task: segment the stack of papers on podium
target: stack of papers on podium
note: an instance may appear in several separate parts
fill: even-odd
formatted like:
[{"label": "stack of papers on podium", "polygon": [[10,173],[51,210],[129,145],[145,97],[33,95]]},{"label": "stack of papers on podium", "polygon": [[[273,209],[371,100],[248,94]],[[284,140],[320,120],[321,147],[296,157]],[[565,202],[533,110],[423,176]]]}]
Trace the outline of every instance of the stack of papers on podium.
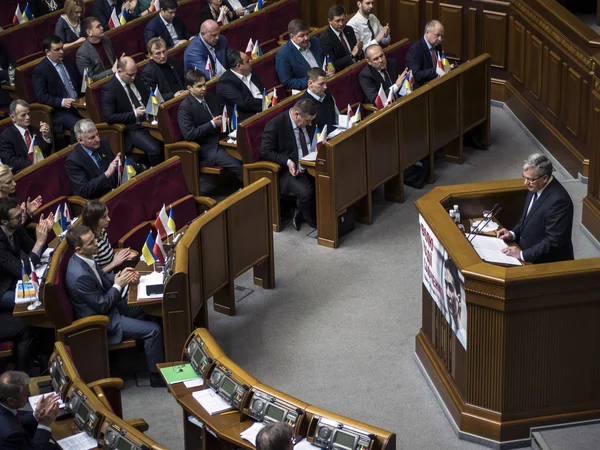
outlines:
[{"label": "stack of papers on podium", "polygon": [[[517,258],[502,253],[502,249],[507,248],[507,244],[501,239],[487,236],[475,235],[471,242],[473,247],[481,258],[487,262],[511,265],[523,265]],[[473,236],[470,234],[466,234],[468,239]]]},{"label": "stack of papers on podium", "polygon": [[321,448],[312,444],[306,439],[302,439],[302,440],[294,445],[294,450],[308,450],[319,449]]},{"label": "stack of papers on podium", "polygon": [[316,161],[317,155],[318,152],[314,151],[315,152],[311,152],[307,155],[303,157],[299,160],[300,162],[305,161]]},{"label": "stack of papers on podium", "polygon": [[232,409],[231,405],[230,405],[224,400],[212,389],[206,389],[198,391],[192,393],[193,396],[207,412],[211,415],[213,415]]},{"label": "stack of papers on podium", "polygon": [[240,433],[240,437],[245,440],[249,441],[251,443],[255,446],[256,446],[256,438],[258,433],[261,429],[265,427],[265,424],[262,422],[255,422],[253,425],[246,430]]}]

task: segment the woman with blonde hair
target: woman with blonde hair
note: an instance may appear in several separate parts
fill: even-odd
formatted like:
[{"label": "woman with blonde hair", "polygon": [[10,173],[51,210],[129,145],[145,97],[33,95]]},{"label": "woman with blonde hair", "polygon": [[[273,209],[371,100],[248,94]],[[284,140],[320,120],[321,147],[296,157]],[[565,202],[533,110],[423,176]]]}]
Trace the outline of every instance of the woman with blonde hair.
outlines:
[{"label": "woman with blonde hair", "polygon": [[[14,197],[16,186],[12,172],[9,166],[0,164],[0,198],[4,198],[10,196]],[[34,213],[42,204],[42,198],[40,194],[33,200],[29,199],[21,204],[21,208],[26,212],[27,216],[25,223],[31,222]]]},{"label": "woman with blonde hair", "polygon": [[63,40],[65,50],[86,40],[86,38],[81,36],[81,20],[85,11],[84,0],[65,0],[64,7],[64,13],[58,20],[55,27],[55,34]]}]

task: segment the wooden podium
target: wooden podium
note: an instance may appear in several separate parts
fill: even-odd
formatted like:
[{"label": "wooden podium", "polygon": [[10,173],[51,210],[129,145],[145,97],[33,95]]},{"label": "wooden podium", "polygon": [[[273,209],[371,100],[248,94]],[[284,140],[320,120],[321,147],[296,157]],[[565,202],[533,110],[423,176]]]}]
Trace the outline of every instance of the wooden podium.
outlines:
[{"label": "wooden podium", "polygon": [[459,205],[462,219],[476,218],[497,203],[504,207],[497,220],[509,229],[518,221],[524,206],[527,190],[521,179],[515,180],[437,187],[416,202],[416,206],[422,218],[464,277],[465,298],[461,301],[467,312],[465,350],[424,283],[422,293],[422,327],[416,338],[416,356],[421,367],[444,406],[460,437],[493,446],[529,440],[531,428],[600,418],[600,361],[598,354],[600,341],[600,259],[586,259],[548,264],[505,267],[483,262],[447,213],[453,205]]}]

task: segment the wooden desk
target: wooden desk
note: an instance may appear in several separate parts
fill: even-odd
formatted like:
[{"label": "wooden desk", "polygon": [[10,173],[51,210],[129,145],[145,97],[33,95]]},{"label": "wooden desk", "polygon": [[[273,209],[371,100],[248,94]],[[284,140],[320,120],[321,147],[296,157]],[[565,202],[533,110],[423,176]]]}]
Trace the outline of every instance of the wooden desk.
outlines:
[{"label": "wooden desk", "polygon": [[160,131],[159,132],[158,122],[154,124],[149,120],[142,122],[142,126],[148,129],[151,135],[158,140],[162,142],[163,142],[163,137]]},{"label": "wooden desk", "polygon": [[316,169],[315,171],[316,162],[315,160],[311,161],[306,161],[300,160],[299,162],[308,172],[311,176],[315,177],[316,175]]},{"label": "wooden desk", "polygon": [[89,114],[86,103],[85,97],[83,97],[72,103],[73,104],[81,115],[81,116],[85,118],[89,118]]},{"label": "wooden desk", "polygon": [[220,145],[226,148],[228,153],[235,158],[241,161],[242,159],[241,155],[237,149],[237,141],[235,142],[228,142],[228,139],[223,139],[219,141],[219,145]]},{"label": "wooden desk", "polygon": [[[139,283],[131,284],[129,289],[127,305],[133,307],[141,306],[145,311],[148,314],[159,317],[162,317],[162,308],[163,298],[138,298],[138,287]],[[144,262],[139,261],[135,268],[135,270],[142,276],[152,273],[149,266]]]}]

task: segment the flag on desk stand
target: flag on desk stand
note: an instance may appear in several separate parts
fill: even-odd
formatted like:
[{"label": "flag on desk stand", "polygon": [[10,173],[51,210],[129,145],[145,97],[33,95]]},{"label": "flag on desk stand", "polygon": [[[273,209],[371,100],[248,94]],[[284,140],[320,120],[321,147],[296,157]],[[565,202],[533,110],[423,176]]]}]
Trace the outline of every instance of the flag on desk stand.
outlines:
[{"label": "flag on desk stand", "polygon": [[150,6],[150,13],[151,13],[158,11],[160,8],[160,0],[153,0]]},{"label": "flag on desk stand", "polygon": [[28,2],[23,10],[22,16],[23,20],[23,23],[28,21],[33,20],[34,17],[30,9],[29,4]]},{"label": "flag on desk stand", "polygon": [[33,288],[35,292],[36,299],[40,298],[39,297],[39,281],[33,264],[31,260],[29,260],[30,264],[31,273],[30,278],[31,283],[32,281]]},{"label": "flag on desk stand", "polygon": [[212,65],[211,60],[210,58],[207,58],[207,63],[206,61],[205,69],[208,74],[208,80],[205,81],[208,81],[212,79],[214,74]]},{"label": "flag on desk stand", "polygon": [[159,103],[157,98],[153,89],[150,89],[150,92],[148,100],[146,107],[146,114],[147,114],[154,117],[155,118],[157,116],[158,112]]},{"label": "flag on desk stand", "polygon": [[56,236],[58,236],[64,232],[67,228],[67,222],[62,210],[62,206],[63,205],[59,204],[56,210],[54,218],[53,230]]},{"label": "flag on desk stand", "polygon": [[86,68],[85,67],[82,79],[81,92],[85,94],[87,87],[92,84],[92,79],[90,73],[90,69]]},{"label": "flag on desk stand", "polygon": [[67,226],[67,227],[71,224],[72,218],[71,216],[69,207],[67,202],[65,202],[64,205],[64,215]]},{"label": "flag on desk stand", "polygon": [[410,70],[406,75],[402,83],[399,93],[400,96],[404,96],[410,94],[412,91],[412,85],[409,81],[412,73]]},{"label": "flag on desk stand", "polygon": [[173,209],[172,206],[169,212],[168,225],[169,230],[170,228],[170,234],[172,234],[176,232],[176,225],[174,219],[173,213]]},{"label": "flag on desk stand", "polygon": [[217,58],[215,61],[216,66],[215,71],[217,77],[220,77],[225,71],[224,67],[223,66]]},{"label": "flag on desk stand", "polygon": [[245,53],[250,57],[251,57],[254,46],[254,43],[251,37],[245,50]]},{"label": "flag on desk stand", "polygon": [[219,24],[221,26],[225,25],[229,23],[226,13],[225,13],[223,8],[222,10],[221,8],[220,13],[216,21],[218,25]]},{"label": "flag on desk stand", "polygon": [[156,219],[154,224],[157,231],[161,239],[165,239],[168,236],[173,234],[173,231],[169,227],[169,216],[167,215],[164,203]]},{"label": "flag on desk stand", "polygon": [[271,105],[274,106],[278,104],[277,89],[278,88],[274,87],[273,90],[271,102]]},{"label": "flag on desk stand", "polygon": [[118,27],[121,25],[119,17],[117,16],[116,9],[113,9],[112,12],[111,16],[110,16],[108,24],[110,29],[113,29]]},{"label": "flag on desk stand", "polygon": [[165,102],[165,101],[159,89],[158,84],[157,84],[154,90],[154,94],[159,104],[159,105]]},{"label": "flag on desk stand", "polygon": [[17,25],[23,23],[23,16],[19,5],[17,5],[15,13],[13,17],[12,23],[15,25]]},{"label": "flag on desk stand", "polygon": [[254,45],[251,54],[251,59],[254,60],[258,58],[263,55],[262,49],[261,49],[259,45],[259,41],[257,40]]},{"label": "flag on desk stand", "polygon": [[438,76],[439,77],[443,76],[445,73],[443,65],[439,51],[437,55],[437,60],[436,73]]},{"label": "flag on desk stand", "polygon": [[119,159],[118,165],[119,177],[119,186],[125,183],[136,175],[136,171],[126,158],[123,165]]},{"label": "flag on desk stand", "polygon": [[266,90],[267,89],[263,89],[263,100],[262,111],[264,111],[268,109],[271,105],[271,100]]},{"label": "flag on desk stand", "polygon": [[317,140],[315,148],[313,151],[318,151],[326,141],[327,139],[328,132],[327,131],[327,125],[325,125],[322,131],[316,136]]},{"label": "flag on desk stand", "polygon": [[144,258],[147,265],[149,266],[154,264],[158,260],[153,252],[154,246],[154,240],[152,236],[152,231],[150,231],[146,239],[142,249],[142,254]]},{"label": "flag on desk stand", "polygon": [[443,70],[444,68],[445,73],[447,73],[450,71],[451,67],[451,66],[444,52],[442,51],[441,55]]},{"label": "flag on desk stand", "polygon": [[22,294],[22,298],[25,299],[36,298],[35,295],[36,294],[32,283],[30,283],[31,279],[29,275],[26,270],[25,265],[23,261],[21,261],[22,268],[21,289],[20,293]]},{"label": "flag on desk stand", "polygon": [[224,106],[221,118],[222,120],[221,127],[220,131],[222,132],[220,133],[227,133],[228,131],[228,126],[229,118],[226,106]]},{"label": "flag on desk stand", "polygon": [[378,93],[375,99],[375,106],[379,109],[383,109],[386,105],[387,107],[387,95],[386,97],[385,92],[383,89],[382,85],[380,85],[380,88]]},{"label": "flag on desk stand", "polygon": [[233,112],[231,120],[231,132],[237,130],[238,122],[238,116],[237,105],[238,104],[234,105]]},{"label": "flag on desk stand", "polygon": [[396,96],[391,86],[387,97],[385,106],[387,106],[391,104],[396,100]]},{"label": "flag on desk stand", "polygon": [[119,17],[119,21],[120,25],[125,25],[127,22],[127,20],[125,16],[125,12],[124,11],[117,17]]},{"label": "flag on desk stand", "polygon": [[45,159],[41,149],[38,144],[37,141],[37,135],[34,135],[29,148],[28,151],[28,157],[33,164],[37,163]]},{"label": "flag on desk stand", "polygon": [[350,104],[348,104],[347,109],[347,128],[349,128],[351,119],[354,117],[354,113]]},{"label": "flag on desk stand", "polygon": [[254,9],[254,12],[256,12],[262,9],[263,7],[263,2],[262,0],[258,0]]},{"label": "flag on desk stand", "polygon": [[335,71],[335,68],[333,64],[329,55],[327,55],[326,58],[324,58],[322,69],[327,72],[330,72]]},{"label": "flag on desk stand", "polygon": [[354,126],[360,122],[362,118],[361,109],[361,105],[359,104],[356,111],[353,115],[348,121],[348,128],[350,128]]},{"label": "flag on desk stand", "polygon": [[156,237],[154,241],[153,252],[153,253],[157,260],[160,264],[164,265],[166,258],[166,254],[159,232],[157,231]]}]

